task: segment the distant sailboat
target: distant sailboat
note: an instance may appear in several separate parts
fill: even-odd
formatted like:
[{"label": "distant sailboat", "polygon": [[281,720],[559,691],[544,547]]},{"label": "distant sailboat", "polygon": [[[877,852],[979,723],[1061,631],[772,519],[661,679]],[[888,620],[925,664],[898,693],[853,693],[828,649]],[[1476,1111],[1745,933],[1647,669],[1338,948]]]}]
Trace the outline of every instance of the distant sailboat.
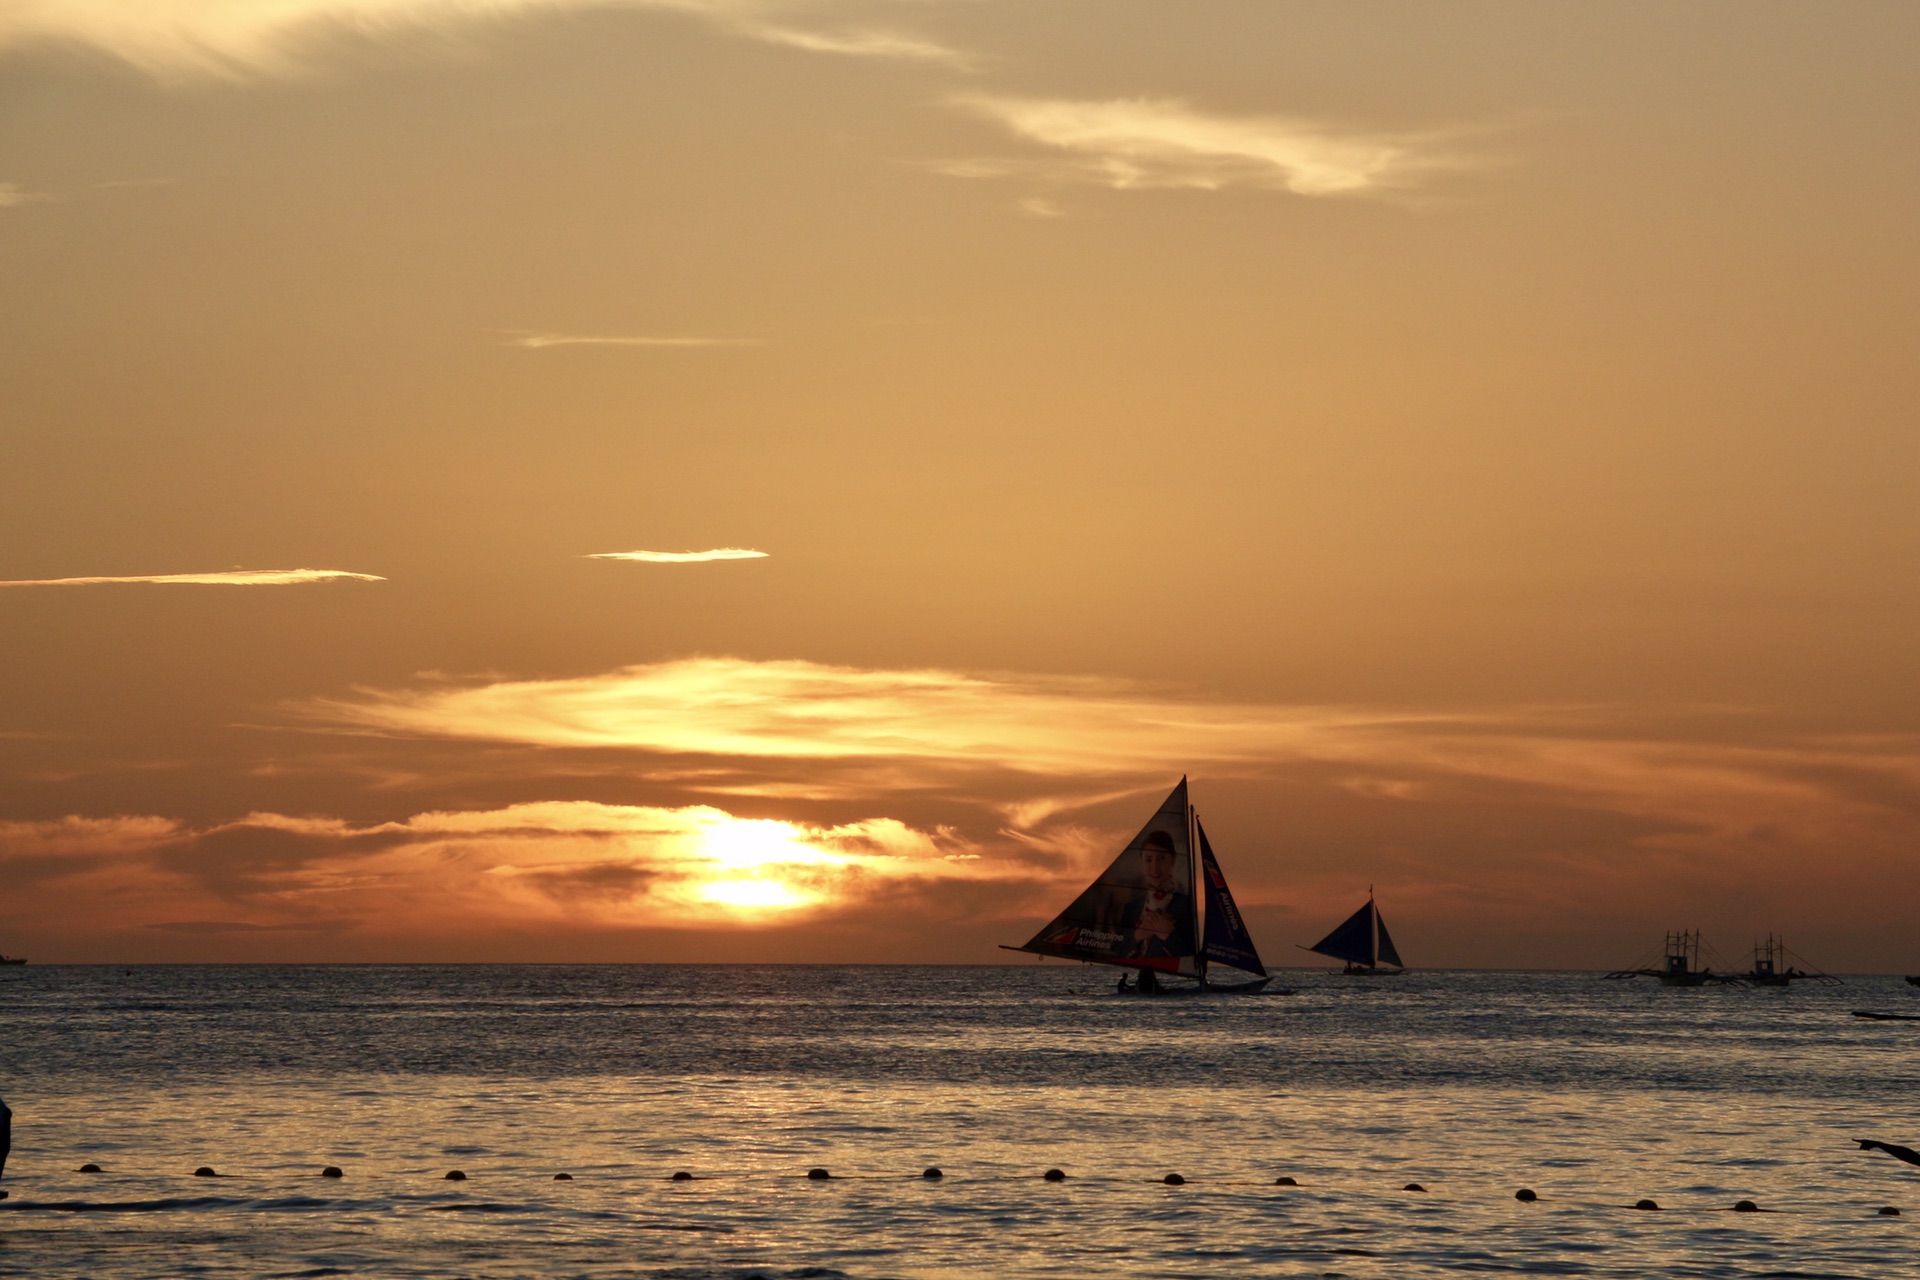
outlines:
[{"label": "distant sailboat", "polygon": [[1370,886],[1368,901],[1316,944],[1302,949],[1345,961],[1344,974],[1356,976],[1387,976],[1405,972],[1405,967],[1377,909]]},{"label": "distant sailboat", "polygon": [[[1261,990],[1270,982],[1195,810],[1189,802],[1184,776],[1139,834],[1086,890],[1023,946],[1003,948],[1137,970],[1138,982],[1120,979],[1121,992],[1146,994],[1249,993]],[[1254,976],[1250,981],[1219,982],[1213,975],[1216,965]],[[1161,975],[1188,980],[1173,986],[1162,985]]]}]

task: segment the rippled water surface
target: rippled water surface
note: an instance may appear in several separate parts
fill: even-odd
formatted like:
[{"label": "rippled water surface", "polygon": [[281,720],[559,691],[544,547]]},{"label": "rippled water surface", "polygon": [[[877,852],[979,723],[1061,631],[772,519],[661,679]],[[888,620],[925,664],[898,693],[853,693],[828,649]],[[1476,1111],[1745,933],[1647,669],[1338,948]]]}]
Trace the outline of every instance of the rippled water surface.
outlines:
[{"label": "rippled water surface", "polygon": [[1415,1276],[1489,1272],[1616,1277],[1910,1276],[1920,1269],[1920,1169],[1855,1147],[1854,1136],[1920,1145],[1920,1023],[1860,1021],[1853,1008],[1920,1014],[1920,991],[1895,978],[1854,978],[1841,987],[1667,989],[1576,974],[1419,973],[1372,983],[1318,972],[1283,975],[1293,995],[1149,1001],[1113,997],[1104,971],[1050,964],[1009,968],[624,967],[28,967],[0,973],[0,1092],[16,1113],[0,1208],[0,1276],[717,1276]]}]

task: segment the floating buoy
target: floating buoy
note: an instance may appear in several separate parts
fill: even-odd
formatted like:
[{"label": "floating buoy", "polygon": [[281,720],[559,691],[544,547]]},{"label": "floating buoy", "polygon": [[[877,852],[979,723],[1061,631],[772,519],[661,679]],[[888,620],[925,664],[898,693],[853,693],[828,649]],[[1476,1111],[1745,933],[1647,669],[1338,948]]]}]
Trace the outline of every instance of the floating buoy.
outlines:
[{"label": "floating buoy", "polygon": [[444,1180],[455,1181],[462,1181],[467,1180],[467,1175],[461,1170],[455,1169],[447,1172],[444,1176]]},{"label": "floating buoy", "polygon": [[1531,1189],[1523,1187],[1515,1192],[1515,1199],[1522,1202],[1531,1203],[1535,1202],[1538,1198],[1536,1193]]},{"label": "floating buoy", "polygon": [[1641,1199],[1634,1204],[1633,1208],[1637,1210],[1659,1210],[1660,1206],[1654,1201],[1650,1199]]},{"label": "floating buoy", "polygon": [[1417,1183],[1408,1183],[1401,1190],[1411,1192],[1425,1192],[1426,1188],[1422,1185]]},{"label": "floating buoy", "polygon": [[1298,1186],[1296,1179],[1290,1176],[1283,1175],[1276,1178],[1274,1185],[1279,1186]]},{"label": "floating buoy", "polygon": [[1760,1212],[1757,1204],[1751,1200],[1743,1199],[1736,1202],[1732,1207],[1733,1212]]},{"label": "floating buoy", "polygon": [[669,1180],[675,1182],[687,1182],[695,1180],[694,1175],[687,1171],[681,1170],[672,1174]]},{"label": "floating buoy", "polygon": [[344,1176],[343,1171],[340,1167],[330,1165],[323,1168],[319,1175],[324,1178],[341,1178]]},{"label": "floating buoy", "polygon": [[1877,1211],[1880,1216],[1900,1216],[1901,1212],[1897,1207],[1889,1206],[1884,1206]]},{"label": "floating buoy", "polygon": [[76,1171],[82,1173],[97,1173],[102,1172],[101,1167],[94,1163],[85,1163]]},{"label": "floating buoy", "polygon": [[929,1167],[923,1170],[922,1178],[926,1180],[938,1180],[944,1177],[943,1172],[939,1167]]},{"label": "floating buoy", "polygon": [[1043,1175],[1044,1180],[1051,1182],[1061,1182],[1065,1180],[1067,1176],[1064,1171],[1058,1168],[1049,1168]]},{"label": "floating buoy", "polygon": [[193,1176],[200,1177],[216,1177],[218,1176],[215,1170],[208,1166],[199,1166],[193,1172]]},{"label": "floating buoy", "polygon": [[1185,1179],[1179,1173],[1168,1173],[1162,1180],[1164,1184],[1173,1186],[1184,1185]]},{"label": "floating buoy", "polygon": [[831,1177],[830,1173],[824,1168],[815,1167],[809,1170],[806,1176],[810,1180],[829,1180]]},{"label": "floating buoy", "polygon": [[574,1176],[566,1172],[561,1172],[553,1175],[553,1180],[558,1181],[572,1181]]}]

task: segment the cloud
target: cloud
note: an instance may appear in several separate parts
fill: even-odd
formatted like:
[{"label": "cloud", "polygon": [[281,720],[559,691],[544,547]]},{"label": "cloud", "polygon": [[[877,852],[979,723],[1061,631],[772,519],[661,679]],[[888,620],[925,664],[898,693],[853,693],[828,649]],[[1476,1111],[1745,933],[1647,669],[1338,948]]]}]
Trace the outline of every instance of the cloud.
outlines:
[{"label": "cloud", "polygon": [[1248,704],[1185,696],[1114,679],[851,668],[804,662],[695,657],[568,679],[494,681],[381,690],[301,705],[294,714],[317,726],[383,735],[701,758],[724,763],[713,788],[741,795],[833,794],[835,770],[865,771],[859,786],[968,796],[1019,826],[1188,772],[1247,779],[1311,778],[1315,787],[1385,806],[1546,806],[1614,816],[1669,850],[1745,843],[1761,830],[1804,850],[1837,840],[1883,845],[1886,831],[1920,827],[1920,740],[1789,737],[1756,740],[1750,716],[1725,712],[1679,728],[1608,709],[1523,707],[1447,713],[1389,709]]},{"label": "cloud", "polygon": [[0,49],[51,43],[77,44],[98,49],[164,79],[294,74],[306,69],[316,47],[343,36],[380,41],[423,31],[456,31],[547,14],[597,10],[639,10],[683,15],[738,37],[827,55],[967,65],[967,55],[911,35],[872,29],[828,31],[793,25],[779,18],[810,7],[774,0],[271,0],[18,0],[0,8]]},{"label": "cloud", "polygon": [[0,581],[0,587],[55,586],[122,584],[211,585],[285,585],[344,580],[385,581],[381,576],[346,571],[301,568],[286,570],[238,570],[191,574],[124,576],[96,576],[49,579]]},{"label": "cloud", "polygon": [[48,194],[30,191],[12,183],[0,182],[0,208],[17,207],[32,203],[43,202],[52,199]]},{"label": "cloud", "polygon": [[1021,865],[992,865],[952,832],[920,829],[885,816],[835,824],[744,818],[712,806],[658,807],[546,800],[489,810],[431,811],[393,822],[356,825],[332,818],[262,813],[200,829],[157,816],[0,824],[0,883],[17,887],[30,871],[37,898],[86,898],[121,928],[204,934],[352,928],[375,933],[409,930],[425,936],[472,935],[492,927],[731,928],[841,912],[877,895],[897,896],[904,888],[966,882],[1036,881],[1044,877]]},{"label": "cloud", "polygon": [[1201,762],[1248,758],[1319,723],[1311,713],[1278,722],[1265,710],[1160,699],[1126,683],[1096,678],[992,677],[937,670],[872,670],[789,661],[700,658],[622,668],[596,676],[365,693],[356,698],[308,704],[308,718],[379,732],[516,742],[549,747],[625,747],[665,753],[800,759],[873,758],[977,764],[1076,775],[1166,768],[1169,760]]},{"label": "cloud", "polygon": [[[1310,196],[1358,195],[1408,187],[1436,169],[1460,167],[1462,160],[1442,151],[1436,135],[1396,135],[1347,131],[1316,121],[1275,117],[1218,115],[1202,112],[1177,99],[1066,100],[973,94],[951,98],[953,106],[999,124],[1025,139],[1070,154],[1065,163],[1024,169],[1058,179],[1089,182],[1125,189],[1253,187]],[[1023,167],[987,160],[946,162],[940,169],[954,177],[1000,176]]]},{"label": "cloud", "polygon": [[688,563],[768,558],[768,553],[756,550],[740,548],[720,548],[705,551],[669,552],[638,550],[624,552],[592,553],[582,558],[655,563]]},{"label": "cloud", "polygon": [[663,349],[679,349],[758,346],[766,345],[760,339],[702,337],[610,336],[547,334],[528,334],[509,339],[507,345],[536,350],[568,346],[594,346]]}]

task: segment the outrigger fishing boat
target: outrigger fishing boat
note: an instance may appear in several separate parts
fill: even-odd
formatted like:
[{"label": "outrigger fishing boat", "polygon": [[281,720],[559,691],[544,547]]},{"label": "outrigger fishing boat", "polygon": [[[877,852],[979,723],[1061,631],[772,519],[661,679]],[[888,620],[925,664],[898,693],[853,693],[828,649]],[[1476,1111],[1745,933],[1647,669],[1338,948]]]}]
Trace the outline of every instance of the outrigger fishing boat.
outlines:
[{"label": "outrigger fishing boat", "polygon": [[[1132,971],[1119,979],[1119,993],[1146,995],[1247,994],[1263,990],[1271,980],[1260,959],[1195,810],[1188,801],[1188,781],[1184,776],[1144,827],[1095,881],[1026,944],[1001,948],[1113,966]],[[1217,975],[1223,967],[1252,977],[1222,982]]]},{"label": "outrigger fishing boat", "polygon": [[1700,961],[1703,939],[1699,930],[1681,930],[1667,933],[1659,967],[1644,964],[1611,972],[1605,976],[1610,979],[1630,979],[1637,976],[1655,977],[1662,985],[1680,987],[1699,987],[1711,982],[1729,982],[1735,980],[1731,976],[1714,974],[1709,966],[1703,966]]}]

